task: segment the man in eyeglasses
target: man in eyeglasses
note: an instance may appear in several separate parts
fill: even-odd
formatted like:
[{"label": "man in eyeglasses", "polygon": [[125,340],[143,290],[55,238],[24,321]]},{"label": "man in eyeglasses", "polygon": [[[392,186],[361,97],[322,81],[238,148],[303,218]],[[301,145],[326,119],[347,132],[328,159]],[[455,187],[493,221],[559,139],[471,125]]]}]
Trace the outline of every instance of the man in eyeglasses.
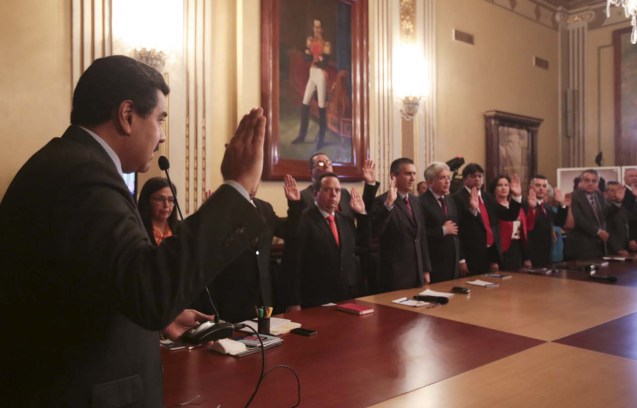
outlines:
[{"label": "man in eyeglasses", "polygon": [[[324,152],[318,152],[310,157],[308,163],[311,174],[312,184],[305,189],[301,191],[302,208],[304,209],[313,206],[315,201],[315,193],[314,186],[321,175],[327,173],[333,173],[332,161]],[[365,160],[362,168],[365,184],[362,197],[368,211],[371,207],[379,187],[380,183],[376,181],[375,172],[375,163],[371,160]],[[350,205],[351,195],[344,187],[341,191],[341,197],[337,211],[350,217],[354,217],[354,213]]]}]

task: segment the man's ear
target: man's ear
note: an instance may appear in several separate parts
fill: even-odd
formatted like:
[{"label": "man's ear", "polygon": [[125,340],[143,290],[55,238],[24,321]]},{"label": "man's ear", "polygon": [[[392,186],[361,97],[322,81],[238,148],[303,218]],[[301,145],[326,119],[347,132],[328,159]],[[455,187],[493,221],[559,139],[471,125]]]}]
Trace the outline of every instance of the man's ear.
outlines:
[{"label": "man's ear", "polygon": [[117,113],[117,123],[120,130],[123,135],[129,136],[132,132],[132,126],[134,118],[134,103],[130,100],[125,100],[120,103]]}]

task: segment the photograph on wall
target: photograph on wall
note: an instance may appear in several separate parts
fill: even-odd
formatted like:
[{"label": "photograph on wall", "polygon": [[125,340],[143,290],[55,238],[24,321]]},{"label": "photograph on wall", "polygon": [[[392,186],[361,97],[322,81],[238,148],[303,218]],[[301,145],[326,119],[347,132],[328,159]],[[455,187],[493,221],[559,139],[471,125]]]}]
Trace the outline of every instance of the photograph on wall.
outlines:
[{"label": "photograph on wall", "polygon": [[594,169],[599,173],[600,179],[600,186],[602,189],[607,181],[616,181],[621,182],[621,168],[617,166],[609,166],[605,167],[588,167],[566,168],[557,168],[557,186],[563,194],[572,193],[576,188],[582,171],[589,169]]}]

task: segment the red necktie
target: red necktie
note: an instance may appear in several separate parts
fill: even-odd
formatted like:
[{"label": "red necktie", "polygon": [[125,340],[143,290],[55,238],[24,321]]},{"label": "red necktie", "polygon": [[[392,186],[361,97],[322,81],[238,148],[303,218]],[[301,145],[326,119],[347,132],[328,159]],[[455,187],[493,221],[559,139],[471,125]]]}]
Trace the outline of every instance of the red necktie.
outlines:
[{"label": "red necktie", "polygon": [[548,215],[547,214],[546,210],[543,204],[543,202],[539,202],[538,205],[540,208],[540,209],[544,216]]},{"label": "red necktie", "polygon": [[439,197],[438,199],[441,205],[441,209],[442,208],[445,215],[448,215],[447,210],[446,204],[443,197]]},{"label": "red necktie", "polygon": [[482,221],[486,231],[486,239],[487,247],[493,246],[494,240],[493,233],[491,227],[489,218],[486,207],[480,195],[479,198],[479,208]]},{"label": "red necktie", "polygon": [[328,215],[327,217],[329,224],[330,229],[335,240],[337,246],[340,246],[338,231],[336,226],[335,219],[334,215]]},{"label": "red necktie", "polygon": [[408,212],[412,219],[413,219],[413,213],[409,197],[407,194],[404,199],[407,209]]}]

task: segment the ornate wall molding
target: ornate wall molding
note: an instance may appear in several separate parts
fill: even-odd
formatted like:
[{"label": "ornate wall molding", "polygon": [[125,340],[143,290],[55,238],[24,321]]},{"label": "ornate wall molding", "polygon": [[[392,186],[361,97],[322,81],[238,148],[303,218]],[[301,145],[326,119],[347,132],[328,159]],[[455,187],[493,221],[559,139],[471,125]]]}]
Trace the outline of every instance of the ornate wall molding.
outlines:
[{"label": "ornate wall molding", "polygon": [[206,0],[184,0],[184,18],[185,106],[184,136],[185,154],[184,166],[185,174],[185,212],[189,214],[195,211],[205,199],[207,180],[207,117],[206,112],[208,108],[206,84],[209,83],[209,72],[208,65],[210,49],[206,39],[210,34],[211,8]]},{"label": "ornate wall molding", "polygon": [[112,54],[112,9],[110,0],[72,0],[72,89],[74,89],[78,80],[81,75],[95,59]]},{"label": "ornate wall molding", "polygon": [[370,113],[369,117],[370,143],[370,158],[376,162],[377,174],[379,180],[383,186],[380,190],[386,190],[389,178],[389,166],[400,150],[400,115],[397,110],[392,91],[393,72],[392,67],[392,53],[394,40],[399,34],[394,23],[394,19],[398,20],[398,13],[395,12],[393,2],[379,2],[373,1],[369,3],[370,49]]}]

